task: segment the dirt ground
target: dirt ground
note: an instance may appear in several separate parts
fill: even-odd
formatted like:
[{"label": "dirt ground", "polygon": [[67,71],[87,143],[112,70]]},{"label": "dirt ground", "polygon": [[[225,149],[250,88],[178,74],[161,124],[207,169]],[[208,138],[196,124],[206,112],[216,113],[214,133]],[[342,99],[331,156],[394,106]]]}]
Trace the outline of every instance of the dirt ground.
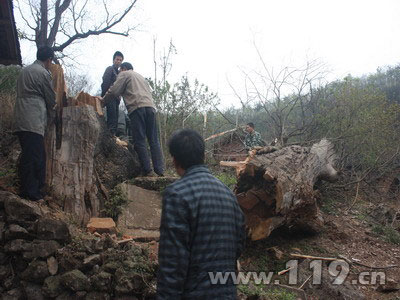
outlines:
[{"label": "dirt ground", "polygon": [[[345,257],[362,265],[352,264],[346,280],[365,295],[365,299],[400,299],[400,291],[388,292],[384,293],[377,291],[378,284],[370,285],[359,284],[359,274],[364,271],[377,272],[384,272],[386,276],[386,281],[395,281],[400,288],[400,236],[392,232],[381,232],[378,228],[383,228],[370,213],[379,204],[372,201],[358,200],[350,210],[351,202],[341,201],[330,202],[322,200],[322,211],[325,222],[324,226],[319,233],[315,234],[285,230],[277,230],[265,241],[249,242],[241,259],[242,269],[246,271],[273,271],[278,272],[287,268],[286,262],[295,258],[290,255],[294,253],[327,258],[341,258]],[[309,282],[304,285],[308,299],[329,299],[312,292],[315,288]],[[384,206],[396,211],[400,210],[400,202],[392,202],[384,203]],[[275,275],[273,279],[279,279],[282,284],[287,282],[287,275],[279,276]],[[277,249],[283,252],[281,259],[277,259],[276,250],[272,251],[270,249]],[[304,283],[299,281],[294,287],[299,287]],[[323,263],[323,268],[328,268],[328,264]],[[345,299],[339,296],[335,299]],[[395,265],[397,267],[384,268]]]}]

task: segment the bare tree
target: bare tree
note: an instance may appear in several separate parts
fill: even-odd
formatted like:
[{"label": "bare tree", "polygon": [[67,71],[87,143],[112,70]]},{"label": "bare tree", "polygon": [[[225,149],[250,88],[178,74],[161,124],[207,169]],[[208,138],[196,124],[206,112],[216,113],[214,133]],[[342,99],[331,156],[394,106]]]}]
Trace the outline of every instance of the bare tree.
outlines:
[{"label": "bare tree", "polygon": [[[313,124],[312,120],[312,116],[309,112],[310,105],[306,105],[312,101],[313,84],[321,80],[326,73],[326,68],[324,64],[317,60],[313,60],[300,67],[283,67],[277,71],[273,68],[268,66],[256,45],[255,46],[256,50],[261,66],[260,70],[248,72],[244,70],[241,70],[244,76],[246,99],[240,98],[234,89],[235,94],[239,99],[243,107],[252,103],[261,105],[267,115],[265,119],[271,129],[281,145],[285,145],[290,137],[303,136],[305,132]],[[300,116],[297,118],[293,118],[294,113]]]},{"label": "bare tree", "polygon": [[123,36],[128,36],[130,32],[137,27],[130,25],[123,26],[122,22],[127,15],[131,12],[137,0],[126,0],[125,2],[104,0],[21,0],[16,2],[16,8],[26,25],[26,30],[21,30],[23,37],[35,43],[37,47],[46,45],[52,47],[60,58],[66,55],[62,53],[66,48],[80,40],[105,33]]},{"label": "bare tree", "polygon": [[65,79],[67,87],[68,96],[74,97],[78,95],[79,92],[83,91],[89,93],[92,89],[94,85],[90,78],[89,78],[88,74],[81,74],[74,72],[69,71],[65,75]]}]

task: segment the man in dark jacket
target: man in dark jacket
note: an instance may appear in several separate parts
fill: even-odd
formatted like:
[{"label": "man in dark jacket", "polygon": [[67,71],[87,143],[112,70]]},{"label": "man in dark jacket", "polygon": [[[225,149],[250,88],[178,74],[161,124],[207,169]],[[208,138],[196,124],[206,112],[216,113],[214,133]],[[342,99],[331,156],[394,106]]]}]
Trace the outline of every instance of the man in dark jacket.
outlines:
[{"label": "man in dark jacket", "polygon": [[231,279],[224,284],[216,284],[211,282],[209,273],[224,272],[236,272],[236,262],[240,255],[243,248],[245,236],[244,227],[244,216],[232,191],[212,175],[204,164],[205,145],[203,139],[195,130],[184,129],[174,133],[169,142],[169,149],[177,172],[182,178],[167,187],[163,195],[159,250],[159,267],[157,291],[157,299],[169,299],[173,300],[186,299],[236,299],[236,287]]},{"label": "man in dark jacket", "polygon": [[31,65],[23,69],[20,74],[17,83],[17,97],[14,109],[14,132],[18,136],[22,151],[21,154],[19,168],[19,174],[21,185],[21,196],[33,200],[39,200],[43,198],[41,190],[44,186],[45,182],[46,158],[44,144],[44,136],[47,124],[47,119],[48,115],[54,115],[55,105],[55,93],[53,89],[52,81],[50,72],[48,71],[54,56],[53,50],[49,47],[45,46],[38,49],[37,54],[37,60]]},{"label": "man in dark jacket", "polygon": [[[101,96],[103,97],[111,86],[112,86],[116,79],[118,74],[118,70],[124,58],[123,54],[119,51],[116,51],[113,56],[113,65],[106,68],[106,69],[102,78],[103,80],[101,87],[102,91]],[[117,131],[118,125],[118,120],[120,97],[115,97],[106,105],[107,119],[107,126],[110,132],[115,136]]]}]

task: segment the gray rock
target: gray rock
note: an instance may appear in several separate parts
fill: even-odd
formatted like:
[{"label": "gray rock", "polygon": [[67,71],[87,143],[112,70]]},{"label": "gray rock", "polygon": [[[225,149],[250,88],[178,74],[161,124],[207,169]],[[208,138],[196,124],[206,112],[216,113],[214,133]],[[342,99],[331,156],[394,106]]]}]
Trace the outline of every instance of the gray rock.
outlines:
[{"label": "gray rock", "polygon": [[58,261],[52,256],[47,259],[47,264],[49,272],[52,275],[56,275],[58,271]]},{"label": "gray rock", "polygon": [[0,220],[0,242],[1,244],[4,240],[5,223],[6,222],[1,222]]},{"label": "gray rock", "polygon": [[38,220],[36,232],[39,239],[48,240],[55,240],[63,243],[67,242],[71,240],[70,233],[68,227],[66,223],[60,220],[56,220],[45,218]]},{"label": "gray rock", "polygon": [[97,265],[101,262],[101,256],[98,254],[93,254],[95,255],[91,255],[84,259],[83,264],[86,269],[89,269]]},{"label": "gray rock", "polygon": [[87,292],[85,291],[79,291],[75,293],[74,298],[75,299],[79,300],[82,299],[82,300],[86,298]]},{"label": "gray rock", "polygon": [[2,251],[4,251],[4,249],[0,249],[0,265],[6,264],[5,263],[7,259],[7,257],[6,254]]},{"label": "gray rock", "polygon": [[5,238],[5,240],[20,239],[29,239],[32,237],[26,229],[16,224],[11,224],[5,232],[4,236]]},{"label": "gray rock", "polygon": [[91,292],[87,294],[85,300],[109,300],[111,299],[110,295],[106,293],[95,292]]},{"label": "gray rock", "polygon": [[96,291],[106,292],[110,290],[111,288],[112,279],[112,275],[109,273],[105,272],[101,272],[91,277],[91,282],[93,286]]},{"label": "gray rock", "polygon": [[0,282],[2,282],[11,274],[11,270],[9,266],[7,265],[0,265]]},{"label": "gray rock", "polygon": [[64,289],[61,283],[61,276],[51,276],[46,278],[42,287],[43,294],[48,297],[54,298],[63,293]]},{"label": "gray rock", "polygon": [[27,252],[26,253],[25,251],[23,255],[24,259],[31,260],[35,258],[46,258],[56,253],[56,251],[60,248],[61,248],[60,244],[57,242],[52,240],[48,241],[44,240],[34,240],[31,244],[31,251]]},{"label": "gray rock", "polygon": [[42,284],[46,277],[50,275],[48,271],[47,263],[43,261],[39,260],[35,260],[30,263],[25,271],[21,275],[23,279],[32,282],[38,283]]},{"label": "gray rock", "polygon": [[15,223],[23,225],[29,224],[35,221],[42,216],[41,210],[37,203],[28,200],[22,199],[12,193],[8,193],[8,195],[5,200],[4,204],[7,220],[10,223]]},{"label": "gray rock", "polygon": [[63,293],[54,299],[59,300],[69,300],[74,299],[74,300],[76,299],[74,294],[70,292],[63,292]]},{"label": "gray rock", "polygon": [[11,276],[7,278],[3,281],[3,287],[6,289],[4,290],[9,290],[17,288],[19,288],[19,281],[17,277],[13,277]]},{"label": "gray rock", "polygon": [[41,286],[27,282],[23,282],[23,286],[26,297],[27,300],[41,300],[45,299],[42,292],[41,287]]},{"label": "gray rock", "polygon": [[11,196],[9,195],[12,194],[12,193],[4,191],[0,191],[0,210],[3,210],[4,208],[4,203],[7,198]]},{"label": "gray rock", "polygon": [[143,281],[143,280],[142,276],[134,272],[129,272],[122,269],[124,268],[119,268],[115,274],[115,283],[116,281],[115,291],[117,295],[120,295],[136,293],[141,293],[146,287]]},{"label": "gray rock", "polygon": [[24,252],[28,251],[32,251],[32,243],[22,239],[15,239],[15,240],[8,241],[4,247],[4,251],[6,252],[13,253]]},{"label": "gray rock", "polygon": [[16,288],[11,290],[10,290],[2,295],[2,300],[24,300],[25,298],[23,294],[23,292],[20,288]]},{"label": "gray rock", "polygon": [[78,292],[76,291],[81,291],[88,290],[89,286],[89,281],[85,274],[78,270],[73,270],[62,275],[61,277],[61,281],[64,286],[73,291]]}]

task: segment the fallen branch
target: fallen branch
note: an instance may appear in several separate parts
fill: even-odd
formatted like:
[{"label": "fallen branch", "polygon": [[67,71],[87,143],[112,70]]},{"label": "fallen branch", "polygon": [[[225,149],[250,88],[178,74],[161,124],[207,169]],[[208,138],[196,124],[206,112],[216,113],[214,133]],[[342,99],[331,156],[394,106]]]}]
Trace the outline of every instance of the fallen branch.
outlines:
[{"label": "fallen branch", "polygon": [[216,134],[213,135],[205,139],[205,141],[208,141],[224,135],[235,131],[239,128],[235,128],[230,130],[229,130]]},{"label": "fallen branch", "polygon": [[283,270],[279,271],[278,274],[279,276],[284,274],[288,272],[294,268],[295,267],[290,267],[290,268]]},{"label": "fallen branch", "polygon": [[313,275],[312,273],[303,283],[299,288],[299,289],[303,289],[303,288],[308,281]]},{"label": "fallen branch", "polygon": [[135,240],[132,238],[128,238],[130,239],[126,239],[118,241],[117,242],[118,245],[125,244],[126,243]]},{"label": "fallen branch", "polygon": [[336,258],[320,257],[308,255],[305,255],[292,253],[291,256],[293,257],[309,259],[316,260],[333,261],[338,261],[336,260],[342,261],[345,259],[341,258],[343,259]]},{"label": "fallen branch", "polygon": [[344,260],[351,265],[352,264],[358,265],[369,269],[387,269],[399,267],[398,265],[391,265],[382,267],[370,266],[354,261],[353,261],[342,255],[339,255],[340,258]]}]

